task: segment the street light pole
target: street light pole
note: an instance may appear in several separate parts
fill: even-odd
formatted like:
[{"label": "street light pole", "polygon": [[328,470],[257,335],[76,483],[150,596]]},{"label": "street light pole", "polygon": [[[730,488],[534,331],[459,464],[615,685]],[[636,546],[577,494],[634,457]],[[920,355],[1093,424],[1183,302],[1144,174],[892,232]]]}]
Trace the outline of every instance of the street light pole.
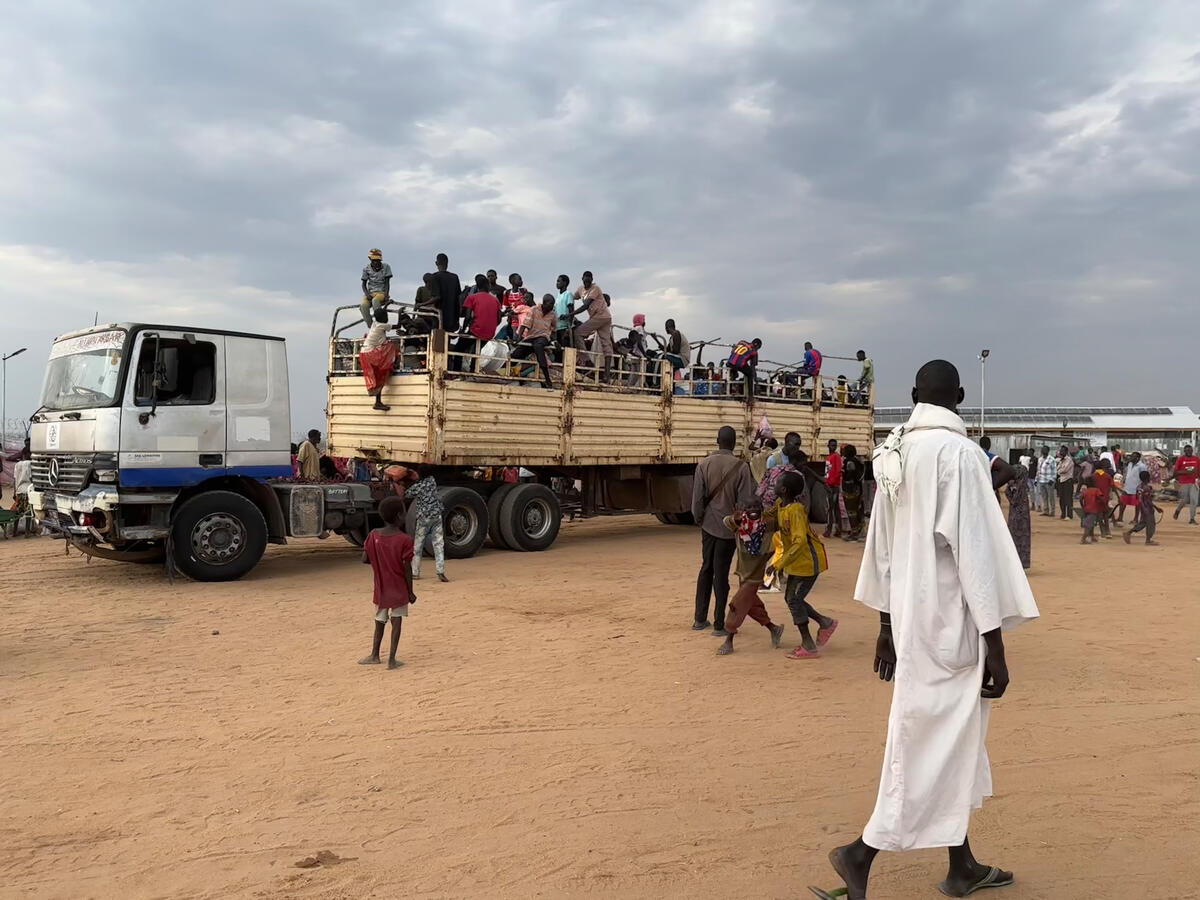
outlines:
[{"label": "street light pole", "polygon": [[986,387],[985,378],[985,370],[986,362],[990,354],[990,349],[983,349],[979,357],[981,364],[981,383],[980,406],[979,434],[981,438],[985,433],[985,391]]},{"label": "street light pole", "polygon": [[21,348],[0,358],[0,394],[0,429],[0,454],[6,452],[7,444],[6,386],[6,365],[8,360],[24,352],[28,348]]}]

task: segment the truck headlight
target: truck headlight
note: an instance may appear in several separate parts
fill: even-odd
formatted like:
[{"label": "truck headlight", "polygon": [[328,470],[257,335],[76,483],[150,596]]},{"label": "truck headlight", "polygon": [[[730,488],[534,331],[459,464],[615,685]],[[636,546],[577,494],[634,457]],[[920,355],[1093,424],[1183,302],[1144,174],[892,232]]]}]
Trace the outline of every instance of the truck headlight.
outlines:
[{"label": "truck headlight", "polygon": [[94,456],[92,463],[94,481],[114,483],[118,480],[118,462],[116,454],[108,453],[99,453]]}]

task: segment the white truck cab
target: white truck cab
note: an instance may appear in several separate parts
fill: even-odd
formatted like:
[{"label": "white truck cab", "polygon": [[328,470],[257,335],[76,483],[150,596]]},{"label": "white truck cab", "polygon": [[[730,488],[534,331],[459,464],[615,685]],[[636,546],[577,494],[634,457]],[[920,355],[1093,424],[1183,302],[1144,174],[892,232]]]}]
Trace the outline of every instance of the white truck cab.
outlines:
[{"label": "white truck cab", "polygon": [[283,338],[227,331],[125,323],[100,326],[60,336],[51,347],[40,407],[31,421],[33,483],[29,499],[39,519],[88,554],[133,561],[153,561],[169,556],[177,568],[200,581],[238,578],[256,565],[268,542],[285,543],[287,536],[309,536],[334,531],[361,541],[373,503],[367,486],[346,483],[307,485],[281,481],[292,476],[287,360]]}]

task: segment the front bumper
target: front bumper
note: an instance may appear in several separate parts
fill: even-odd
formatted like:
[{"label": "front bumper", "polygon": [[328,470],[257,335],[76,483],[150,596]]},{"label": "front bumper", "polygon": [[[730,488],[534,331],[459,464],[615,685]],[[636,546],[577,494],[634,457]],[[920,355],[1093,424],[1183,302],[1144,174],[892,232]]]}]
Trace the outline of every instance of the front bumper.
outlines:
[{"label": "front bumper", "polygon": [[[134,504],[172,505],[177,496],[177,492],[166,492],[121,494],[116,485],[92,485],[74,494],[60,494],[31,488],[28,493],[29,502],[39,522],[56,532],[73,537],[87,538],[98,541],[158,539],[166,536],[167,529],[159,527],[143,527],[119,529],[118,507]],[[80,517],[86,514],[93,515],[98,512],[103,514],[104,528],[100,530],[91,525],[81,524]]]}]

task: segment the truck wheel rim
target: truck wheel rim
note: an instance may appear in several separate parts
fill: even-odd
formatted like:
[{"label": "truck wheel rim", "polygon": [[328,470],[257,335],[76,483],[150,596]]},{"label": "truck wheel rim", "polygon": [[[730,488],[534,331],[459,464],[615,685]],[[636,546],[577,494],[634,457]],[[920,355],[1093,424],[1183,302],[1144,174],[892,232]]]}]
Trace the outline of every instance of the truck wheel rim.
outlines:
[{"label": "truck wheel rim", "polygon": [[225,564],[238,557],[246,545],[246,533],[243,523],[237,518],[225,513],[214,513],[200,519],[192,529],[191,538],[192,549],[196,557],[203,562],[210,564]]},{"label": "truck wheel rim", "polygon": [[475,517],[472,511],[460,508],[454,510],[448,519],[447,530],[452,541],[459,543],[467,541],[475,531]]},{"label": "truck wheel rim", "polygon": [[552,518],[549,503],[543,499],[535,499],[528,503],[522,513],[521,523],[523,532],[530,540],[538,540],[544,538],[551,526]]}]

